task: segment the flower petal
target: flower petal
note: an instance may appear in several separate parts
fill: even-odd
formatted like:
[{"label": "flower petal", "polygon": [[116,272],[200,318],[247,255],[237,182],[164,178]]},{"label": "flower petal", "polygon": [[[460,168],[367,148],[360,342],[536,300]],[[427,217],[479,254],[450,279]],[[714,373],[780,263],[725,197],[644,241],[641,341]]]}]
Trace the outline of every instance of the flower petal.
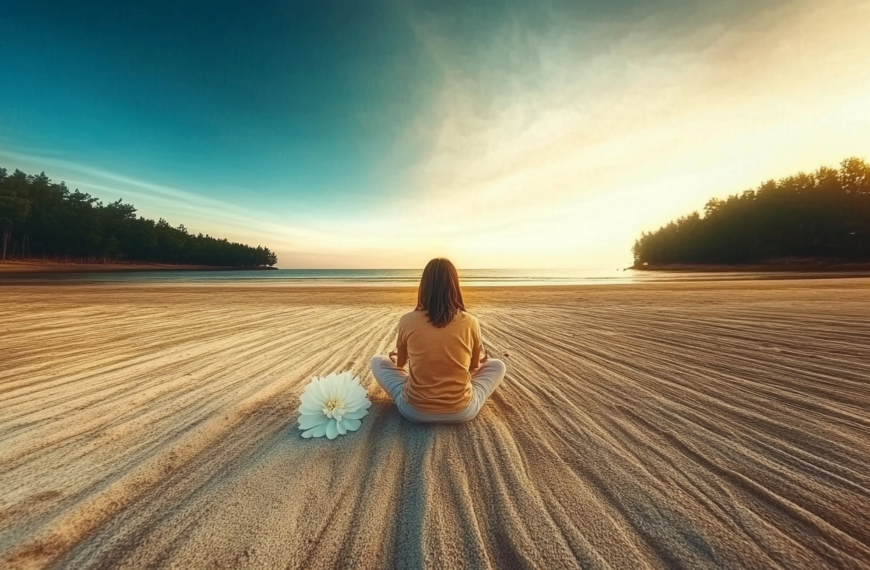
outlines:
[{"label": "flower petal", "polygon": [[368,400],[365,398],[358,398],[348,402],[347,407],[350,409],[358,409],[366,406]]},{"label": "flower petal", "polygon": [[[304,430],[303,437],[320,437],[324,435],[333,440],[339,435],[358,429],[361,424],[360,419],[366,416],[371,405],[367,389],[363,387],[358,376],[354,376],[351,370],[334,372],[321,377],[313,376],[300,397],[298,424],[300,430]],[[326,410],[326,403],[333,402],[332,410]]]},{"label": "flower petal", "polygon": [[327,421],[327,417],[319,413],[315,415],[300,415],[298,419],[299,427],[301,429],[309,429],[315,426],[323,423]]},{"label": "flower petal", "polygon": [[325,404],[329,398],[328,393],[326,389],[326,380],[317,378],[313,382],[313,387],[317,394],[319,398],[321,404]]},{"label": "flower petal", "polygon": [[316,400],[318,399],[313,397],[309,394],[305,393],[299,399],[299,409],[304,408],[307,410],[318,410],[324,406],[322,404]]},{"label": "flower petal", "polygon": [[358,406],[366,399],[364,394],[355,393],[350,395],[346,398],[346,402],[350,405]]},{"label": "flower petal", "polygon": [[302,433],[302,437],[305,438],[318,437],[322,437],[325,433],[325,424],[320,424]]},{"label": "flower petal", "polygon": [[311,429],[313,437],[323,437],[326,433],[326,429],[327,423],[322,423]]},{"label": "flower petal", "polygon": [[352,419],[356,420],[360,419],[365,416],[369,413],[367,409],[361,408],[344,414],[343,419]]},{"label": "flower petal", "polygon": [[326,425],[325,429],[325,433],[328,439],[332,440],[336,438],[338,434],[338,430],[337,429],[335,420],[330,420]]},{"label": "flower petal", "polygon": [[304,414],[320,413],[323,406],[319,406],[310,404],[303,402],[298,409],[299,413]]}]

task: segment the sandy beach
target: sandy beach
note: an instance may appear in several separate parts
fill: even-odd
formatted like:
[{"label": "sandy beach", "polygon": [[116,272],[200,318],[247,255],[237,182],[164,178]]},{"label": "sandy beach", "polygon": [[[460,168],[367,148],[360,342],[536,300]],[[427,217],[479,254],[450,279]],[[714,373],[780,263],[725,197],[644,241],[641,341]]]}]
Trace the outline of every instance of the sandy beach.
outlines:
[{"label": "sandy beach", "polygon": [[[391,349],[398,317],[413,306],[414,289],[101,284],[0,284],[0,568],[321,568],[348,567],[461,568],[870,568],[870,279],[751,281],[536,288],[467,288],[466,303],[480,318],[488,351],[508,363],[507,379],[474,422],[459,426],[424,426],[403,420],[367,370],[370,355]],[[374,404],[359,431],[333,441],[302,439],[296,427],[298,396],[312,375],[348,369],[358,374]]]}]

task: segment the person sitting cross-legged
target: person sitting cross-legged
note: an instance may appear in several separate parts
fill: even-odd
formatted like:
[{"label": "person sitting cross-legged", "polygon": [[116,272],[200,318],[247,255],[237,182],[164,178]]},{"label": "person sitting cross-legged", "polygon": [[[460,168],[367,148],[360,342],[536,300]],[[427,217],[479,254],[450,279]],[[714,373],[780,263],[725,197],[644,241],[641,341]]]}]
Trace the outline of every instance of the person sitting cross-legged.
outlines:
[{"label": "person sitting cross-legged", "polygon": [[418,292],[418,302],[415,310],[403,315],[399,322],[396,350],[388,356],[378,355],[371,359],[371,369],[378,384],[393,398],[401,415],[411,421],[425,423],[462,423],[473,419],[504,378],[507,368],[501,360],[488,359],[484,351],[478,319],[465,310],[456,269],[449,260],[438,258],[429,262],[424,270]]}]

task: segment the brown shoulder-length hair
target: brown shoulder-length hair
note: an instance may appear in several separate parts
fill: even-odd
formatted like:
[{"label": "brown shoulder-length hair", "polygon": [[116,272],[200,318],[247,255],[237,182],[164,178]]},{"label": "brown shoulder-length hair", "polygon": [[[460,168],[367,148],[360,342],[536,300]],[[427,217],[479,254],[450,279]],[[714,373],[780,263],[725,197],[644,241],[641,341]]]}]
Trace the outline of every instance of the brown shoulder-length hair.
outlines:
[{"label": "brown shoulder-length hair", "polygon": [[443,328],[452,321],[458,312],[466,311],[460,290],[458,273],[455,267],[449,260],[442,258],[437,258],[431,260],[426,266],[423,272],[418,292],[418,298],[416,310],[428,312],[428,321],[438,328]]}]

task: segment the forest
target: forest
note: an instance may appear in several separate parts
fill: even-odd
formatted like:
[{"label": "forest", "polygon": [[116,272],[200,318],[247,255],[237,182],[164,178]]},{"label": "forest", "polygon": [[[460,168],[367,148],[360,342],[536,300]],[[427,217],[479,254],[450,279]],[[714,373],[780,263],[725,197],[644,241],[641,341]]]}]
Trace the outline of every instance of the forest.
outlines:
[{"label": "forest", "polygon": [[274,265],[277,261],[277,255],[265,247],[254,247],[201,234],[193,235],[182,225],[173,227],[163,219],[156,221],[137,216],[135,207],[120,200],[105,205],[98,199],[78,190],[70,191],[64,182],[54,183],[44,174],[30,175],[18,170],[8,176],[6,168],[0,168],[0,259],[3,263],[8,259],[47,259],[83,263],[148,262],[153,263],[257,268]]},{"label": "forest", "polygon": [[707,201],[703,215],[696,212],[678,219],[651,233],[644,232],[633,246],[635,268],[672,264],[736,264],[763,263],[797,259],[848,263],[870,261],[870,165],[860,158],[850,158],[841,162],[839,169],[823,167],[812,173],[800,173],[777,181],[771,180],[741,194]]}]

